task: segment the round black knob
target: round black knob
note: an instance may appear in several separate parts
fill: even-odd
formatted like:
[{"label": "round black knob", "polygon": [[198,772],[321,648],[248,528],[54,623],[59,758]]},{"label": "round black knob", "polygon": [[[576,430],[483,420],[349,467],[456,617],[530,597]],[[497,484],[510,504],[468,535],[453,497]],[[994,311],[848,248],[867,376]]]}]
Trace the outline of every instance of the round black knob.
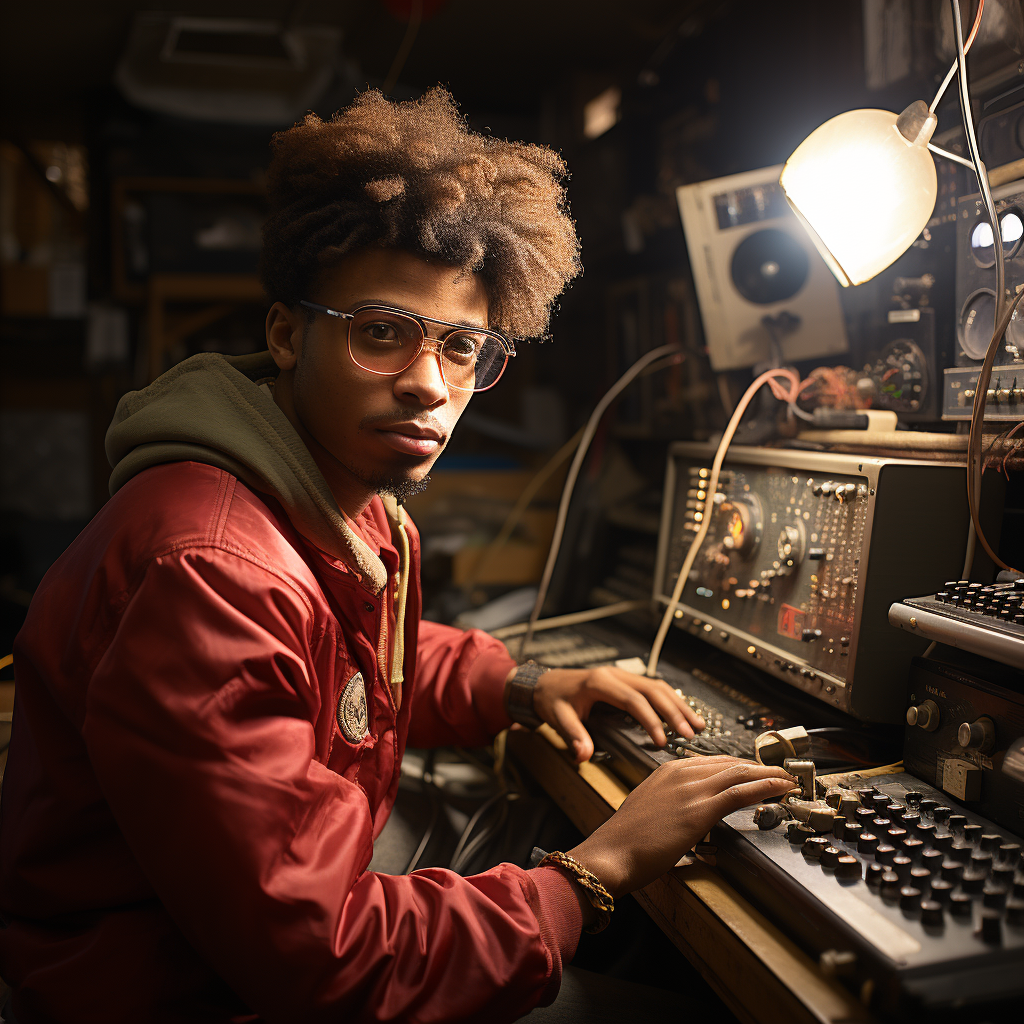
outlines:
[{"label": "round black knob", "polygon": [[908,837],[909,833],[904,828],[892,828],[886,831],[887,841],[898,848],[902,846],[904,840]]},{"label": "round black knob", "polygon": [[959,814],[950,814],[947,821],[947,825],[952,832],[959,834],[968,821],[965,815]]},{"label": "round black knob", "polygon": [[859,822],[853,821],[849,821],[844,825],[842,837],[844,842],[855,844],[859,836],[863,830],[862,826]]},{"label": "round black knob", "polygon": [[815,837],[809,838],[804,842],[801,851],[806,859],[819,859],[823,849],[830,845],[828,840],[822,837]]},{"label": "round black knob", "polygon": [[837,878],[845,880],[861,879],[861,865],[859,860],[855,857],[847,855],[838,858],[835,870],[835,874]]},{"label": "round black knob", "polygon": [[981,918],[981,922],[980,935],[983,941],[990,944],[997,944],[1001,942],[1002,936],[1002,929],[1000,912],[996,910],[988,909],[982,911]]},{"label": "round black knob", "polygon": [[940,850],[928,849],[923,852],[920,859],[921,866],[933,871],[938,871],[944,858],[944,854]]},{"label": "round black knob", "polygon": [[939,806],[939,801],[932,798],[925,798],[920,801],[919,808],[920,812],[931,815],[935,807]]},{"label": "round black knob", "polygon": [[857,844],[857,848],[859,853],[872,854],[878,845],[878,838],[873,833],[865,832],[858,837]]},{"label": "round black knob", "polygon": [[920,839],[912,838],[906,838],[903,843],[904,854],[916,861],[924,851],[924,844]]},{"label": "round black knob", "polygon": [[858,808],[855,813],[855,819],[865,828],[875,816],[875,810],[872,806]]},{"label": "round black knob", "polygon": [[834,838],[840,838],[843,834],[843,830],[847,822],[847,818],[844,815],[838,814],[834,816],[833,821],[832,834]]},{"label": "round black knob", "polygon": [[866,866],[865,876],[868,886],[878,886],[886,870],[884,866],[876,862],[869,862]]},{"label": "round black knob", "polygon": [[891,822],[887,818],[876,816],[870,823],[871,830],[879,834],[885,834],[889,827],[891,827]]},{"label": "round black knob", "polygon": [[971,854],[969,867],[977,871],[988,873],[992,866],[993,859],[991,853],[985,851],[977,850]]},{"label": "round black knob", "polygon": [[986,885],[983,890],[983,902],[986,907],[1000,909],[1005,905],[1007,897],[1007,893],[1004,888],[992,885]]},{"label": "round black knob", "polygon": [[873,787],[865,787],[855,790],[855,791],[863,806],[869,806],[877,792],[877,790]]},{"label": "round black knob", "polygon": [[883,873],[881,880],[881,895],[886,898],[894,899],[898,897],[902,883],[898,876],[894,872],[888,871]]},{"label": "round black knob", "polygon": [[958,861],[947,859],[942,862],[941,867],[942,877],[954,884],[959,883],[964,871],[964,865]]},{"label": "round black knob", "polygon": [[834,868],[836,865],[841,854],[840,849],[831,845],[827,845],[822,851],[819,859],[823,867]]},{"label": "round black knob", "polygon": [[991,833],[986,833],[981,836],[980,848],[984,851],[993,852],[997,850],[1003,842],[1003,836]]},{"label": "round black knob", "polygon": [[950,895],[949,905],[950,913],[956,916],[970,916],[973,911],[973,907],[971,897],[965,893],[955,892]]},{"label": "round black knob", "polygon": [[907,807],[914,808],[918,807],[923,797],[921,793],[914,791],[908,791],[905,795],[904,800]]},{"label": "round black knob", "polygon": [[974,849],[970,844],[966,844],[959,840],[953,844],[947,852],[949,857],[958,861],[966,865],[969,861]]},{"label": "round black knob", "polygon": [[1024,900],[1015,898],[1008,901],[1006,905],[1006,919],[1008,924],[1017,927],[1024,926]]},{"label": "round black knob", "polygon": [[932,900],[925,900],[920,903],[921,917],[921,923],[926,926],[935,927],[944,925],[944,919],[943,908],[941,904]]},{"label": "round black knob", "polygon": [[1015,880],[1013,884],[1013,897],[1024,900],[1024,877]]},{"label": "round black knob", "polygon": [[1000,845],[997,852],[998,858],[1001,862],[1008,864],[1015,865],[1020,856],[1021,850],[1021,844],[1011,842],[1007,842]]},{"label": "round black knob", "polygon": [[787,837],[792,844],[797,845],[801,845],[808,839],[815,835],[812,829],[803,822],[790,821],[787,830]]},{"label": "round black knob", "polygon": [[1002,865],[997,865],[992,868],[990,873],[993,883],[1006,888],[1010,888],[1013,882],[1015,875],[1015,871],[1012,866]]},{"label": "round black knob", "polygon": [[929,843],[932,839],[936,830],[936,825],[931,822],[922,822],[918,823],[915,829],[916,835],[924,842]]},{"label": "round black knob", "polygon": [[976,843],[979,839],[983,831],[983,827],[978,824],[969,823],[963,826],[962,833],[965,840],[972,843]]},{"label": "round black knob", "polygon": [[953,883],[941,878],[937,878],[933,876],[930,885],[931,900],[944,904],[948,902],[954,887]]},{"label": "round black knob", "polygon": [[942,835],[933,835],[931,839],[931,844],[935,850],[946,851],[951,848],[954,838],[952,834],[947,833]]},{"label": "round black knob", "polygon": [[985,873],[967,869],[964,873],[961,879],[961,886],[964,892],[975,894],[981,892],[984,886],[987,877]]},{"label": "round black knob", "polygon": [[903,805],[894,802],[888,804],[884,810],[885,816],[895,823],[901,822],[905,811]]},{"label": "round black knob", "polygon": [[875,792],[871,798],[870,805],[874,807],[877,811],[881,810],[889,804],[890,798],[883,793]]},{"label": "round black knob", "polygon": [[905,812],[903,819],[903,827],[909,830],[915,830],[920,821],[920,812],[915,810]]},{"label": "round black knob", "polygon": [[932,817],[935,822],[939,824],[943,824],[947,823],[952,813],[952,809],[945,805],[938,805],[932,811]]},{"label": "round black knob", "polygon": [[875,859],[880,863],[887,865],[891,863],[896,853],[895,847],[887,843],[880,843],[875,849]]},{"label": "round black knob", "polygon": [[893,859],[890,865],[892,869],[902,881],[909,879],[912,866],[912,862],[910,858],[901,854],[897,854]]},{"label": "round black knob", "polygon": [[899,903],[901,910],[908,911],[912,911],[919,908],[921,897],[921,891],[913,886],[905,885],[900,890],[900,896]]},{"label": "round black knob", "polygon": [[931,873],[927,868],[921,867],[913,867],[910,872],[909,880],[909,884],[922,890],[928,887]]}]

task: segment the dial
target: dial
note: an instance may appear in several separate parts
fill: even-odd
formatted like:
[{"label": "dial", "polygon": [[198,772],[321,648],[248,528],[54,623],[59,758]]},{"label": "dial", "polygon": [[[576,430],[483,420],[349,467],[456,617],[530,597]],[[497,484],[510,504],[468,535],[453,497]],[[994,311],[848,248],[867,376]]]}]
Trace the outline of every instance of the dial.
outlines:
[{"label": "dial", "polygon": [[786,524],[780,532],[777,545],[780,568],[780,573],[790,572],[803,560],[805,549],[805,531],[802,523]]},{"label": "dial", "polygon": [[762,513],[760,500],[754,495],[747,495],[741,498],[727,499],[719,505],[716,513],[717,527],[717,534],[723,554],[735,553],[744,558],[752,556],[759,546],[762,532]]},{"label": "dial", "polygon": [[927,397],[929,386],[927,359],[918,345],[910,339],[897,339],[885,347],[875,364],[867,369],[873,383],[878,407],[900,412],[918,411]]}]

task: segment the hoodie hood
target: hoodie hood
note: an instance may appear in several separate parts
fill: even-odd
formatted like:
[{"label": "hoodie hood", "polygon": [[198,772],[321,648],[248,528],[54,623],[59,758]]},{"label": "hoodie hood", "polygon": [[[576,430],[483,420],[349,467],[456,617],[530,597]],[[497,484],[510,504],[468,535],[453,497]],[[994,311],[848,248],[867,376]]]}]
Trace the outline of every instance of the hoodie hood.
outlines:
[{"label": "hoodie hood", "polygon": [[[235,357],[206,352],[184,360],[143,390],[122,396],[105,439],[105,450],[113,470],[110,480],[111,496],[137,474],[154,465],[179,461],[194,461],[215,466],[233,474],[255,491],[271,495],[282,505],[296,530],[326,553],[345,562],[362,575],[378,595],[388,582],[382,561],[349,527],[327,484],[298,433],[262,384],[271,383],[279,371],[269,352]],[[403,512],[392,497],[381,496],[393,528],[403,524]]]}]

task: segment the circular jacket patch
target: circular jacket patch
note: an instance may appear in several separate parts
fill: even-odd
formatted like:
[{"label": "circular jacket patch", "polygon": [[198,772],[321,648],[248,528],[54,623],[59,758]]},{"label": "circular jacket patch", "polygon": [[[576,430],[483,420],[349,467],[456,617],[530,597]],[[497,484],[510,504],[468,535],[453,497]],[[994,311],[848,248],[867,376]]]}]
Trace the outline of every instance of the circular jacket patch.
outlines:
[{"label": "circular jacket patch", "polygon": [[339,698],[336,715],[338,724],[345,738],[353,743],[359,743],[368,733],[368,713],[363,674],[357,671],[347,682]]}]

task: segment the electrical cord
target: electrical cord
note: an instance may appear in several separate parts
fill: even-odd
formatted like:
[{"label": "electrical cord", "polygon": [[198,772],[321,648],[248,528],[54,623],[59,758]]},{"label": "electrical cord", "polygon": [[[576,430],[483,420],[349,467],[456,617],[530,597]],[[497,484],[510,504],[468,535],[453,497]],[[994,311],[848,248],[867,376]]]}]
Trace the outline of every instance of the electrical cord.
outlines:
[{"label": "electrical cord", "polygon": [[561,543],[573,490],[587,452],[605,411],[626,387],[647,367],[665,357],[681,358],[682,352],[680,346],[674,344],[659,347],[648,352],[634,363],[605,394],[597,404],[588,420],[565,482],[559,506],[553,537],[540,583],[536,600],[519,648],[519,659],[531,639],[547,595]]},{"label": "electrical cord", "polygon": [[[744,413],[754,396],[766,382],[779,399],[794,402],[803,386],[794,370],[783,368],[766,370],[752,382],[740,400],[724,432],[715,455],[706,489],[707,498],[700,526],[691,543],[683,562],[671,597],[664,613],[651,650],[646,673],[650,677],[655,677],[662,648],[694,561],[708,531],[711,521],[720,472],[727,451]],[[788,391],[784,390],[778,382],[779,377],[790,382]]]},{"label": "electrical cord", "polygon": [[[958,49],[958,57],[953,63],[940,85],[938,90],[929,107],[929,112],[933,113],[960,66],[960,54]],[[986,0],[980,0],[973,25],[969,36],[963,47],[963,56],[969,51],[975,39],[979,29]],[[944,156],[952,156],[957,162],[968,163],[961,158],[929,145],[930,149],[934,148]],[[954,22],[958,21],[958,16],[954,13]],[[958,31],[954,23],[954,34]]]}]

